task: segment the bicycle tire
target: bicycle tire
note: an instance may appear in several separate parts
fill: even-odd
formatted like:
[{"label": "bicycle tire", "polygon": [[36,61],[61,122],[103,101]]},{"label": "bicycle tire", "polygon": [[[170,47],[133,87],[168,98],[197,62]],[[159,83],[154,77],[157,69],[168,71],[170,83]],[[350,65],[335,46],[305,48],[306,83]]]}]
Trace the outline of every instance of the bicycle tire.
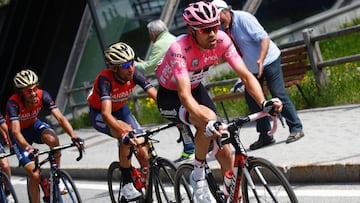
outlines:
[{"label": "bicycle tire", "polygon": [[193,164],[185,163],[186,164],[181,164],[177,169],[175,174],[174,187],[174,191],[176,203],[193,203],[194,201],[193,191],[189,182],[189,178],[194,168]]},{"label": "bicycle tire", "polygon": [[[148,188],[146,191],[146,198],[145,198],[147,202],[153,202],[152,195],[152,189],[154,189],[157,200],[158,203],[169,202],[174,202],[175,198],[174,194],[172,190],[174,185],[174,179],[176,171],[176,166],[171,161],[161,157],[157,157],[154,163],[150,168],[149,172],[151,173],[150,177],[153,179],[149,183],[150,186],[151,184],[153,188]],[[171,190],[168,189],[171,188]]]},{"label": "bicycle tire", "polygon": [[[55,203],[81,203],[82,201],[80,195],[76,186],[72,178],[68,173],[67,171],[59,169],[57,172],[57,179],[53,177],[52,176],[52,180],[56,180],[52,182],[52,196],[50,196],[50,202]],[[60,184],[64,184],[65,188],[59,188]],[[63,189],[62,191],[60,190]]]},{"label": "bicycle tire", "polygon": [[0,172],[0,195],[1,197],[0,202],[1,202],[7,203],[7,195],[11,195],[15,201],[17,203],[18,201],[17,196],[15,192],[14,188],[8,176],[4,172]]},{"label": "bicycle tire", "polygon": [[[120,163],[117,161],[113,161],[108,168],[107,172],[107,176],[108,190],[111,202],[113,203],[128,202],[123,198],[121,196],[121,190],[122,184],[121,186],[122,180],[122,173],[120,169]],[[143,202],[143,198],[140,198],[135,201],[136,202],[138,203]]]},{"label": "bicycle tire", "polygon": [[[297,203],[298,201],[296,196],[290,184],[284,175],[277,167],[267,160],[262,158],[254,157],[249,157],[247,161],[248,162],[247,169],[249,172],[251,179],[254,182],[255,188],[254,190],[249,183],[249,182],[244,173],[242,175],[241,187],[242,191],[242,200],[244,203],[257,202],[261,201],[262,202],[286,202]],[[266,182],[264,185],[260,180],[259,176],[256,171],[259,171]]]}]

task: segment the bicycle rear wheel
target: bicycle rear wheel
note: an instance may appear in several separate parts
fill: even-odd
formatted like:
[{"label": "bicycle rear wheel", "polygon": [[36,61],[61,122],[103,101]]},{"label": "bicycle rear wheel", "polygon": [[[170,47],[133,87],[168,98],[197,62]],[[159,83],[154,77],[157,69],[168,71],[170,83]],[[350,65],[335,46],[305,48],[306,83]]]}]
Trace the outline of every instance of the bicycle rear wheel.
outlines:
[{"label": "bicycle rear wheel", "polygon": [[182,164],[177,168],[176,172],[175,177],[174,187],[175,199],[177,203],[190,203],[194,202],[194,200],[193,191],[189,182],[189,178],[193,170],[193,164],[184,163],[186,164]]},{"label": "bicycle rear wheel", "polygon": [[248,164],[247,168],[249,172],[250,177],[254,184],[253,187],[245,176],[245,174],[242,175],[242,187],[241,185],[243,202],[245,203],[256,202],[276,202],[293,203],[297,203],[298,201],[292,188],[290,184],[286,178],[281,171],[270,162],[262,158],[250,157],[248,159]]},{"label": "bicycle rear wheel", "polygon": [[18,202],[18,200],[14,189],[9,178],[5,173],[1,172],[0,173],[0,202],[7,202],[7,197],[11,196],[15,201],[16,202]]},{"label": "bicycle rear wheel", "polygon": [[57,172],[57,179],[54,177],[51,178],[56,182],[52,182],[52,186],[51,191],[53,195],[52,194],[52,198],[50,195],[50,202],[55,203],[82,203],[80,195],[72,178],[66,171],[59,169]]},{"label": "bicycle rear wheel", "polygon": [[[158,156],[155,162],[150,168],[150,177],[152,178],[149,183],[151,183],[148,185],[152,185],[156,195],[157,201],[158,203],[169,202],[175,202],[175,197],[173,191],[174,179],[176,171],[176,168],[174,164],[170,161],[166,159],[159,157]],[[147,201],[151,200],[151,202],[153,202],[151,196],[152,198],[152,191],[149,187],[146,192],[146,199]]]}]

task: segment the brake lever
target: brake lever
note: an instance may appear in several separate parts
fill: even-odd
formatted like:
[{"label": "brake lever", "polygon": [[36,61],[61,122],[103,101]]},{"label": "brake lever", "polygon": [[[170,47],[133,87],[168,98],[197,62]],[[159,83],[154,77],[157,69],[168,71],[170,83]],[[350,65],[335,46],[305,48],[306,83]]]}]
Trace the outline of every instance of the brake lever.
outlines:
[{"label": "brake lever", "polygon": [[283,128],[285,128],[285,125],[283,119],[283,115],[282,117],[281,113],[277,113],[277,116],[281,123]]}]

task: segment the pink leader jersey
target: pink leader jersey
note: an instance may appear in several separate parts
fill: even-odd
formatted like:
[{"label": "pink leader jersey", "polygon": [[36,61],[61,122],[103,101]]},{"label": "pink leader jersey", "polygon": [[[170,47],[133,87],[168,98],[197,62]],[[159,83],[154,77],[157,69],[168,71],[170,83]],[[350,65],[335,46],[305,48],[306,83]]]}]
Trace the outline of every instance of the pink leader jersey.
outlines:
[{"label": "pink leader jersey", "polygon": [[224,58],[229,63],[232,68],[243,62],[231,40],[224,32],[219,30],[217,34],[217,43],[215,49],[208,49],[205,51],[199,49],[193,37],[189,34],[179,36],[175,42],[171,44],[162,61],[157,67],[156,72],[159,84],[163,87],[172,90],[177,90],[176,79],[183,77],[190,77],[191,87],[192,89],[198,86],[205,75],[212,67],[218,63],[219,59]]}]

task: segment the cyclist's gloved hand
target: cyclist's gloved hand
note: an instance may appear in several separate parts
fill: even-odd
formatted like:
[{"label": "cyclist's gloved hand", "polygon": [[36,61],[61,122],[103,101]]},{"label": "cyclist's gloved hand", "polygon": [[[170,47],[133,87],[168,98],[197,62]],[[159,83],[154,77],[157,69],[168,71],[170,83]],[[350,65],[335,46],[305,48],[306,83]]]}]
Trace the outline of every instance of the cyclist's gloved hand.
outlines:
[{"label": "cyclist's gloved hand", "polygon": [[40,150],[31,146],[27,146],[26,149],[26,150],[28,154],[29,155],[27,155],[30,160],[34,160],[38,155],[39,151]]},{"label": "cyclist's gloved hand", "polygon": [[130,140],[134,138],[135,138],[135,132],[131,131],[124,131],[121,136],[121,142],[126,145],[129,145],[130,144]]},{"label": "cyclist's gloved hand", "polygon": [[80,147],[83,151],[84,147],[85,141],[83,138],[77,137],[78,138],[73,138],[71,139],[74,145],[75,144],[79,149]]},{"label": "cyclist's gloved hand", "polygon": [[262,104],[262,111],[266,112],[274,116],[275,115],[277,115],[275,114],[279,112],[277,111],[276,110],[274,104],[277,103],[282,105],[282,103],[280,99],[278,98],[273,98],[269,100],[265,100]]},{"label": "cyclist's gloved hand", "polygon": [[208,122],[205,129],[205,135],[209,137],[213,136],[213,134],[215,130],[218,131],[219,131],[219,127],[221,124],[221,122],[213,120],[212,120],[208,121]]}]

